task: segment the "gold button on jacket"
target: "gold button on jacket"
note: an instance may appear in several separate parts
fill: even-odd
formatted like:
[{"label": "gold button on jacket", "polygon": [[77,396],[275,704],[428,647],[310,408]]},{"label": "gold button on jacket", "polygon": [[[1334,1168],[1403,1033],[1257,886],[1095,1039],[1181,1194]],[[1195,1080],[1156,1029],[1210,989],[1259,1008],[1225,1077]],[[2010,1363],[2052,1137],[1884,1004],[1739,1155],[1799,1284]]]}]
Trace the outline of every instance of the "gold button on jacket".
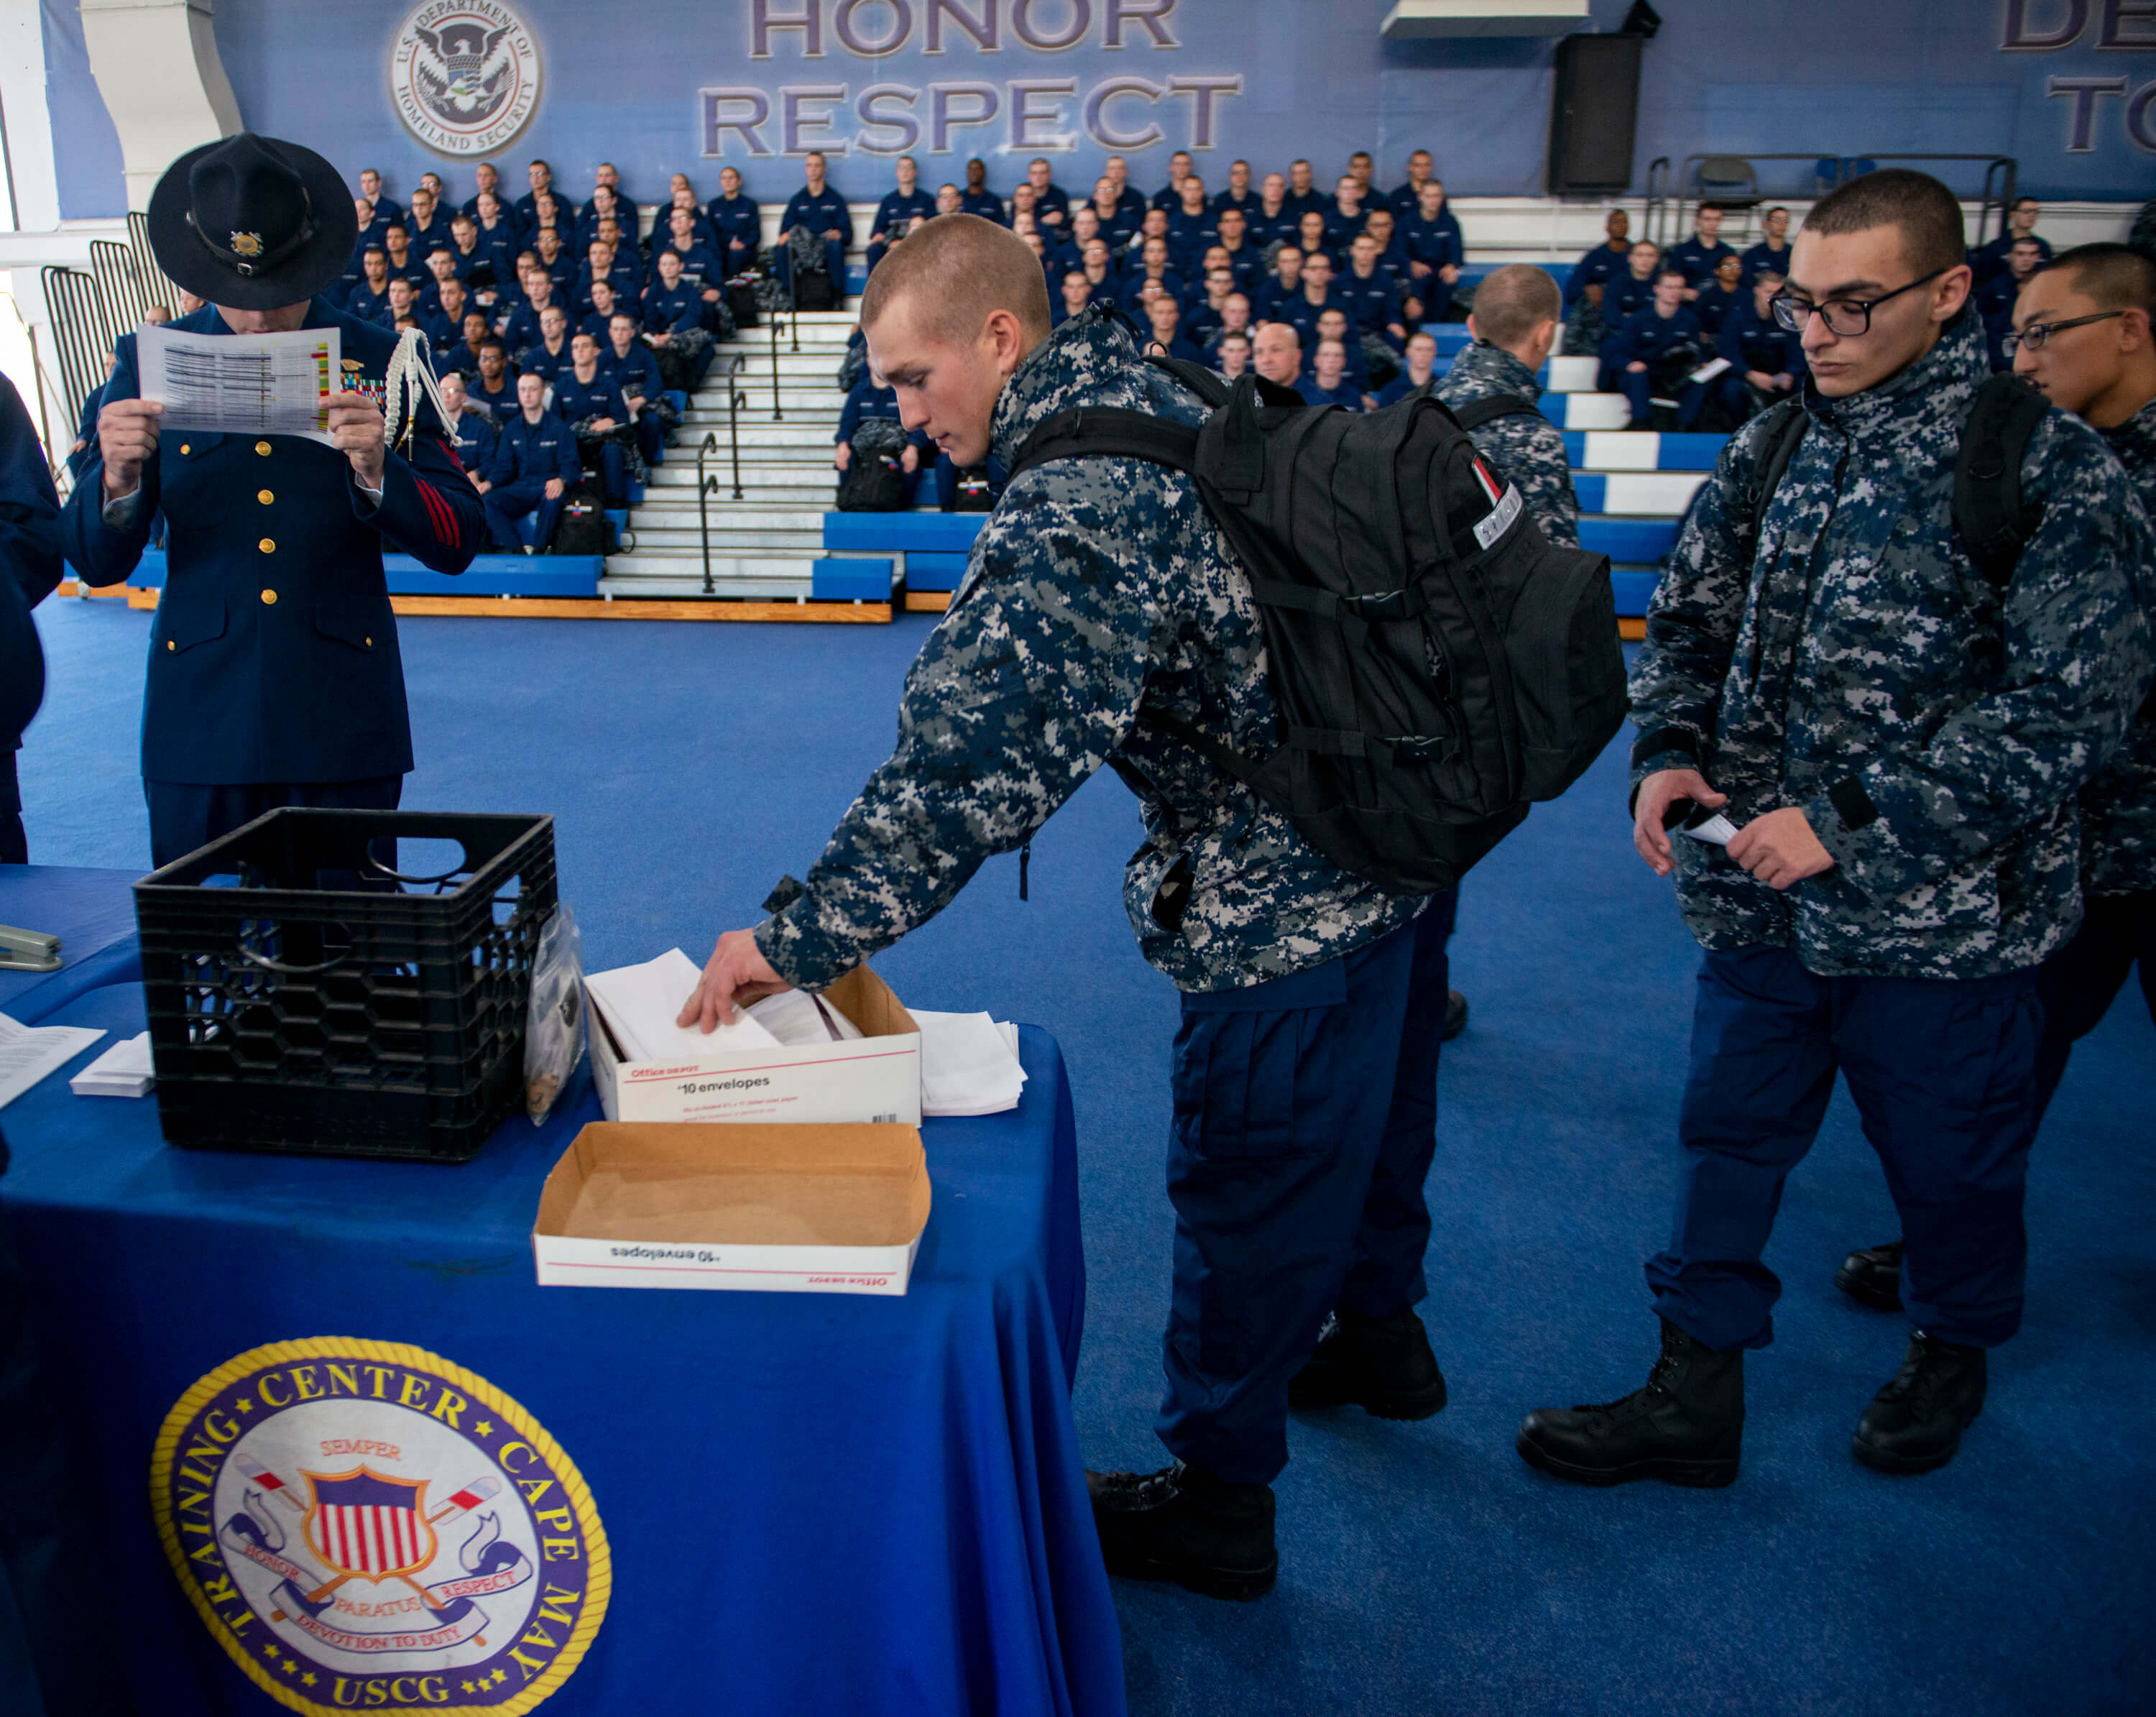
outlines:
[{"label": "gold button on jacket", "polygon": [[259,540],[258,546],[260,552],[266,555],[275,552],[275,540],[265,537]]},{"label": "gold button on jacket", "polygon": [[261,594],[261,600],[266,605],[274,605],[278,600],[277,592],[273,589],[264,589]]},{"label": "gold button on jacket", "polygon": [[272,450],[271,444],[265,440],[259,440],[255,445],[254,450],[259,455],[268,456]]}]

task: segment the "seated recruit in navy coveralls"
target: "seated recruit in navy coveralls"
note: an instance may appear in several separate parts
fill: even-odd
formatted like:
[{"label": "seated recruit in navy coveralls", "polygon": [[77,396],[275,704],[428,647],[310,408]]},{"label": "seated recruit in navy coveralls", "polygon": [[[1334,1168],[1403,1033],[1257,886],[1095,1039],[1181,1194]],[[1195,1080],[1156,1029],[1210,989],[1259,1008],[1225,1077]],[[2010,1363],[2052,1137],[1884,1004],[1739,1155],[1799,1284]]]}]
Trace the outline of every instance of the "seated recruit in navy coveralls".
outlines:
[{"label": "seated recruit in navy coveralls", "polygon": [[413,432],[385,450],[381,399],[396,336],[310,296],[341,267],[354,216],[336,171],[309,150],[244,133],[181,157],[158,182],[147,218],[158,264],[177,285],[212,301],[173,326],[212,336],[231,332],[220,301],[240,323],[339,330],[346,392],[331,399],[329,445],[297,436],[157,433],[157,418],[139,401],[134,335],[123,337],[100,420],[100,454],[72,496],[63,523],[67,558],[99,584],[119,582],[136,566],[160,506],[170,526],[168,576],[153,631],[141,737],[154,862],[162,866],[279,805],[394,808],[413,758],[401,661],[382,563],[385,544],[443,573],[463,572],[481,542],[481,510],[429,408],[423,407]]},{"label": "seated recruit in navy coveralls", "polygon": [[895,165],[897,188],[880,198],[871,226],[866,255],[866,267],[872,271],[886,251],[895,235],[899,237],[912,221],[930,218],[937,213],[936,198],[917,186],[917,166],[911,157],[901,157]]},{"label": "seated recruit in navy coveralls", "polygon": [[57,493],[31,421],[12,380],[0,375],[0,864],[28,863],[15,760],[23,733],[40,704],[44,681],[43,655],[30,611],[54,590],[63,576]]},{"label": "seated recruit in navy coveralls", "polygon": [[1768,209],[1763,221],[1764,238],[1742,253],[1743,283],[1748,288],[1759,271],[1770,271],[1785,279],[1789,267],[1790,249],[1787,236],[1791,217],[1788,208],[1778,205]]},{"label": "seated recruit in navy coveralls", "polygon": [[[1394,897],[1321,858],[1281,815],[1140,713],[1168,711],[1227,745],[1263,750],[1277,719],[1251,588],[1186,476],[1136,459],[1055,461],[1014,478],[975,542],[962,587],[907,675],[896,753],[872,774],[803,883],[783,883],[762,924],[721,937],[682,1021],[711,1024],[759,984],[819,989],[942,910],[990,856],[1017,850],[1100,768],[1111,765],[1137,795],[1145,838],[1124,871],[1124,904],[1143,955],[1181,991],[1168,1180],[1178,1219],[1160,1437],[1179,1464],[1151,1478],[1095,1474],[1096,1511],[1111,1571],[1150,1571],[1210,1591],[1254,1596],[1274,1578],[1271,1481],[1286,1464],[1289,1383],[1318,1350],[1303,1399],[1373,1401],[1395,1416],[1424,1417],[1443,1404],[1443,1385],[1416,1314],[1430,1225],[1422,1190],[1434,1149],[1436,1059],[1445,993],[1429,993],[1415,951],[1420,898]],[[1079,406],[1114,406],[1194,425],[1208,414],[1199,400],[1143,360],[1122,321],[1097,305],[1051,332],[1042,272],[1020,238],[957,214],[937,219],[894,251],[869,284],[862,311],[873,368],[895,383],[905,414],[960,465],[1011,460],[1036,425]]]},{"label": "seated recruit in navy coveralls", "polygon": [[515,384],[519,409],[501,418],[491,463],[485,474],[488,483],[484,510],[489,539],[498,547],[512,550],[522,547],[514,522],[535,512],[534,546],[542,553],[549,543],[567,488],[578,481],[582,474],[573,429],[544,403],[545,385],[536,374],[526,373]]},{"label": "seated recruit in navy coveralls", "polygon": [[[1804,434],[1762,513],[1762,449],[1779,412],[1740,430],[1699,494],[1653,600],[1632,681],[1635,846],[1658,874],[1677,874],[1677,905],[1704,951],[1678,1129],[1685,1151],[1671,1242],[1646,1267],[1664,1349],[1645,1388],[1609,1406],[1532,1412],[1518,1436],[1522,1456],[1555,1475],[1597,1485],[1649,1477],[1706,1487],[1737,1477],[1744,1414],[1743,1350],[1771,1343],[1779,1282],[1762,1260],[1789,1174],[1809,1150],[1841,1075],[1905,1223],[1902,1295],[1915,1333],[1901,1369],[1857,1421],[1854,1456],[1884,1473],[1929,1472],[1949,1461],[1984,1402],[1987,1350],[2011,1339],[2021,1321],[2026,1247],[2023,1206],[2042,1025],[2036,967],[2071,935],[2082,909],[2076,795],[2120,746],[2156,672],[2148,612],[2156,592],[2156,537],[2116,458],[2094,429],[2054,407],[2036,422],[2020,470],[2023,495],[2041,515],[2002,583],[1974,562],[1953,521],[1956,455],[1988,367],[1969,288],[1959,203],[1929,176],[1892,168],[1855,179],[1815,205],[1794,244],[1785,306],[1800,325],[1812,377],[1803,398]],[[1737,831],[1726,847],[1663,830],[1687,805],[1718,810]]]},{"label": "seated recruit in navy coveralls", "polygon": [[1652,304],[1628,318],[1616,335],[1608,359],[1615,368],[1620,385],[1630,404],[1630,428],[1648,429],[1657,384],[1673,388],[1676,393],[1676,428],[1688,429],[1704,401],[1707,384],[1684,378],[1661,377],[1657,371],[1666,363],[1673,365],[1685,349],[1698,353],[1689,368],[1696,369],[1705,357],[1706,341],[1696,313],[1683,303],[1683,276],[1674,269],[1665,269],[1658,277]]},{"label": "seated recruit in navy coveralls", "polygon": [[[599,344],[589,332],[579,332],[571,341],[572,362],[555,375],[553,411],[575,430],[598,437],[632,421],[613,371],[599,362]],[[579,441],[579,455],[588,446],[601,475],[606,504],[613,507],[628,504],[629,465],[621,441],[610,438],[593,443]]]},{"label": "seated recruit in navy coveralls", "polygon": [[1771,309],[1771,301],[1784,284],[1783,275],[1763,270],[1748,285],[1746,300],[1725,314],[1717,343],[1717,353],[1728,361],[1732,368],[1713,383],[1718,401],[1732,421],[1740,424],[1756,411],[1787,396],[1802,384],[1806,370],[1799,336],[1781,326]]},{"label": "seated recruit in navy coveralls", "polygon": [[851,220],[845,198],[824,180],[825,157],[814,151],[804,158],[806,184],[789,199],[783,213],[773,257],[773,276],[781,286],[791,289],[792,269],[788,237],[797,227],[824,241],[826,267],[836,302],[843,304],[846,291],[845,251],[852,236]]},{"label": "seated recruit in navy coveralls", "polygon": [[[2035,1057],[2036,1121],[2040,1125],[2067,1067],[2074,1044],[2102,1020],[2138,964],[2142,999],[2156,1024],[2156,695],[2138,709],[2124,743],[2079,796],[2082,923],[2071,939],[2046,956],[2036,975],[2045,1032]],[[2156,344],[2149,324],[2156,311],[2156,260],[2124,244],[2098,242],[2066,251],[2030,277],[2015,309],[2014,373],[2097,429],[2115,455],[2145,511],[2156,520]],[[1898,1240],[1851,1252],[1835,1277],[1837,1286],[1862,1303],[1883,1310],[1900,1310],[1903,1244]]]},{"label": "seated recruit in navy coveralls", "polygon": [[758,205],[742,192],[742,181],[738,171],[730,167],[720,171],[721,194],[707,204],[706,212],[719,237],[721,263],[728,279],[742,274],[756,262],[761,243],[761,217]]},{"label": "seated recruit in navy coveralls", "polygon": [[1667,261],[1679,269],[1685,276],[1688,296],[1706,287],[1722,258],[1737,256],[1735,249],[1718,238],[1723,218],[1722,210],[1711,203],[1700,208],[1695,234],[1671,247]]}]

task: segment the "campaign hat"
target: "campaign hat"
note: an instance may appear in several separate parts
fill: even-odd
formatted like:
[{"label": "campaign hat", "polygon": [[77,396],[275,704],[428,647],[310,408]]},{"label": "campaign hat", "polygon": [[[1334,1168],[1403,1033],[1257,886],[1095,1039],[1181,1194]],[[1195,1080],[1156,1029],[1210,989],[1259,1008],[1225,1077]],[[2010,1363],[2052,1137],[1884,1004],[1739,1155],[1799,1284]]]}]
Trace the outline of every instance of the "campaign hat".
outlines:
[{"label": "campaign hat", "polygon": [[161,270],[178,286],[211,302],[247,310],[266,310],[310,300],[343,274],[357,239],[357,224],[352,193],[340,174],[324,157],[297,144],[244,131],[181,155],[165,172],[152,193],[146,217],[149,241]]}]

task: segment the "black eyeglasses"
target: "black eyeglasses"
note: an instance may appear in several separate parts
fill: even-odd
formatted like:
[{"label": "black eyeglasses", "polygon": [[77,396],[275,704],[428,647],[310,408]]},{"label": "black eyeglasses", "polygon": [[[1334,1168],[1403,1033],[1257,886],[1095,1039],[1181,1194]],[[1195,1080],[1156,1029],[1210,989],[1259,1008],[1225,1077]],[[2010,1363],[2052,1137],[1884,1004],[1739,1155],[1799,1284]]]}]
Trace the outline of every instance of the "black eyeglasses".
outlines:
[{"label": "black eyeglasses", "polygon": [[2005,336],[2002,343],[2004,352],[2010,357],[2024,347],[2031,351],[2041,350],[2052,335],[2061,331],[2122,316],[2126,313],[2123,310],[2113,310],[2048,323],[2033,323],[2017,332]]},{"label": "black eyeglasses", "polygon": [[1869,332],[1871,316],[1878,306],[1946,273],[1943,267],[1872,300],[1834,299],[1816,304],[1784,290],[1770,300],[1770,308],[1777,323],[1789,332],[1801,332],[1814,313],[1822,316],[1830,332],[1840,337],[1856,337]]}]

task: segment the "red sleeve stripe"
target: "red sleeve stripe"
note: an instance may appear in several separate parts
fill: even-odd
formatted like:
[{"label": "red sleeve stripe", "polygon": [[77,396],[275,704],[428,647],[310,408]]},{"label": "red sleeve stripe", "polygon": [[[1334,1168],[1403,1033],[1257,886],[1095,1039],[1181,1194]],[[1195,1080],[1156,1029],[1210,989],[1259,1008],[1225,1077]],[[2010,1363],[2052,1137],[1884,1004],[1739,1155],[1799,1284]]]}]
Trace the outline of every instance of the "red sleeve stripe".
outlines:
[{"label": "red sleeve stripe", "polygon": [[460,531],[453,510],[444,497],[424,479],[415,478],[415,484],[427,506],[438,540],[452,547],[460,546]]}]

